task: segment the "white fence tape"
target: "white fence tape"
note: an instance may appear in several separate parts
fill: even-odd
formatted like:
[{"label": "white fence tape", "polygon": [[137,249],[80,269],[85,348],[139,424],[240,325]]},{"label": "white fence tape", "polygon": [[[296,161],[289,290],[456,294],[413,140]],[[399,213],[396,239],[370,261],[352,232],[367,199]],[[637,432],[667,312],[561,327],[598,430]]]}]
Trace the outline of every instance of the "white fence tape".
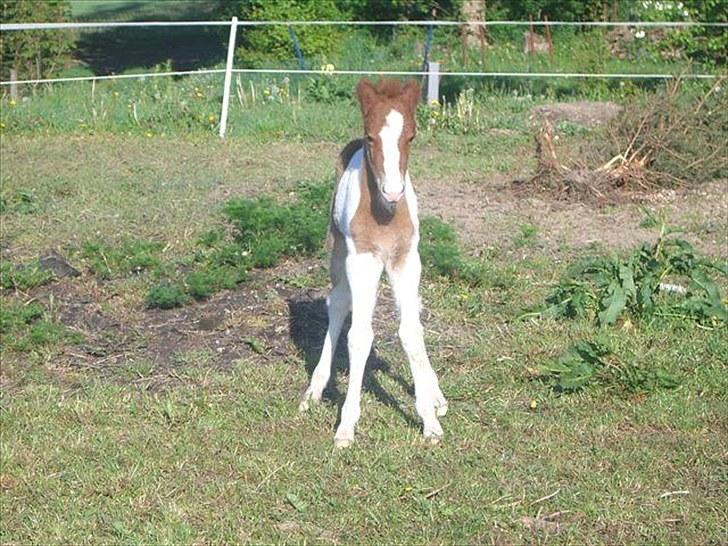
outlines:
[{"label": "white fence tape", "polygon": [[[114,22],[42,23],[20,23],[0,24],[0,31],[109,28],[132,27],[231,26],[226,68],[129,74],[123,74],[9,81],[1,81],[0,86],[11,86],[25,84],[53,83],[142,78],[152,77],[212,74],[225,73],[220,130],[220,137],[225,136],[229,99],[230,77],[232,73],[265,74],[369,75],[424,76],[431,74],[427,71],[346,70],[334,70],[328,71],[293,69],[233,69],[233,52],[235,44],[235,31],[238,26],[248,27],[269,25],[308,26],[336,25],[341,26],[451,26],[470,25],[493,26],[559,26],[582,27],[614,27],[619,26],[642,27],[668,27],[679,28],[700,26],[728,28],[728,23],[674,22],[650,22],[628,21],[612,22],[590,21],[430,21],[239,21],[234,16],[231,21],[170,21]],[[528,72],[481,72],[453,71],[439,72],[438,76],[542,78],[594,78],[627,79],[671,79],[677,77],[685,79],[716,79],[724,76],[713,74],[684,74],[680,75],[653,73],[590,73]]]},{"label": "white fence tape", "polygon": [[[619,26],[638,27],[667,27],[676,28],[699,27],[728,27],[728,22],[702,22],[688,21],[674,22],[664,21],[660,22],[620,21],[611,22],[607,21],[505,21],[501,20],[485,21],[328,21],[321,20],[313,21],[285,21],[271,20],[269,21],[238,21],[238,26],[265,26],[269,25],[286,26],[435,26],[441,27],[466,25],[471,26],[557,26],[584,27],[615,27]],[[229,26],[231,21],[129,21],[125,22],[85,22],[63,23],[14,23],[0,24],[0,31],[75,29],[108,28],[123,27],[208,26]]]}]

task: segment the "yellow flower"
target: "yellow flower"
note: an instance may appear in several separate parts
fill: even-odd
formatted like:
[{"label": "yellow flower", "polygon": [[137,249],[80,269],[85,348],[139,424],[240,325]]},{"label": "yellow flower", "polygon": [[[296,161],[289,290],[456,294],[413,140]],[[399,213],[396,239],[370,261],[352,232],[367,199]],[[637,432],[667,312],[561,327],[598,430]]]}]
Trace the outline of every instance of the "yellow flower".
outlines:
[{"label": "yellow flower", "polygon": [[148,130],[145,134],[146,137],[151,137],[154,135],[150,132]]},{"label": "yellow flower", "polygon": [[10,107],[11,106],[15,106],[16,105],[16,101],[13,99],[12,98],[9,102]]},{"label": "yellow flower", "polygon": [[199,98],[203,97],[203,94],[201,92],[197,91],[196,91],[195,95]]},{"label": "yellow flower", "polygon": [[0,123],[0,129],[5,128],[5,124],[1,122]]},{"label": "yellow flower", "polygon": [[537,409],[538,405],[537,401],[534,399],[532,399],[529,405],[530,409],[534,410]]},{"label": "yellow flower", "polygon": [[208,116],[208,120],[211,124],[212,123],[216,121],[216,116],[211,114]]},{"label": "yellow flower", "polygon": [[118,91],[114,91],[113,94],[114,97],[118,97],[119,96],[119,92]]}]

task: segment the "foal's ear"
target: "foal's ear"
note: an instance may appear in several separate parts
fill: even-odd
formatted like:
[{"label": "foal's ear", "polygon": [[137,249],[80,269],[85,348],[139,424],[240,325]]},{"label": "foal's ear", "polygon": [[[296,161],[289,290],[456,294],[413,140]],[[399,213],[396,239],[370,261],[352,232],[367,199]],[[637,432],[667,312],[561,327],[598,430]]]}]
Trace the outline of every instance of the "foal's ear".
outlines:
[{"label": "foal's ear", "polygon": [[419,101],[421,92],[420,87],[417,81],[413,80],[409,80],[403,87],[402,91],[402,95],[405,102],[414,111]]},{"label": "foal's ear", "polygon": [[377,92],[373,84],[368,79],[364,78],[359,81],[356,89],[357,95],[363,115],[366,115],[375,99],[377,94]]}]

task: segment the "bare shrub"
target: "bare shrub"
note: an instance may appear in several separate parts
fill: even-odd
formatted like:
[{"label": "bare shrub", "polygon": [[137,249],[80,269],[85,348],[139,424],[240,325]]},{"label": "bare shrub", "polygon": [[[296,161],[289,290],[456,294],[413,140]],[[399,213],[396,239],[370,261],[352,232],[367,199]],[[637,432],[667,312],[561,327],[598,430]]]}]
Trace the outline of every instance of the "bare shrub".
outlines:
[{"label": "bare shrub", "polygon": [[537,189],[553,191],[562,196],[604,198],[618,191],[641,194],[659,188],[681,186],[722,178],[728,175],[728,94],[725,89],[726,78],[719,78],[706,93],[694,94],[685,91],[683,82],[677,79],[666,84],[664,91],[653,94],[642,102],[629,105],[601,131],[596,132],[574,144],[562,145],[550,121],[546,118],[535,136],[537,167],[535,174],[527,184]]}]

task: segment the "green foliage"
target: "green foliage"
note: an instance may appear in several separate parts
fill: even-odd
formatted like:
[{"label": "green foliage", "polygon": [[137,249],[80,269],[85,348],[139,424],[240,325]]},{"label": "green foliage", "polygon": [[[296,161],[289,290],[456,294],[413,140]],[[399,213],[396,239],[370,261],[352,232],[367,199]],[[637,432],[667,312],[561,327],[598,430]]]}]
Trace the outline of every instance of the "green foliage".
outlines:
[{"label": "green foliage", "polygon": [[[722,271],[697,256],[689,242],[682,239],[669,238],[670,231],[663,224],[660,236],[654,245],[644,244],[624,258],[614,256],[610,258],[594,257],[582,260],[571,266],[564,277],[552,290],[546,299],[547,308],[541,314],[547,317],[595,317],[599,325],[613,325],[621,316],[644,317],[665,314],[675,315],[716,326],[728,324],[728,311],[716,283],[710,276],[711,271]],[[661,294],[665,289],[685,293],[683,297],[672,297]],[[665,283],[667,279],[689,283],[685,287]]]},{"label": "green foliage", "polygon": [[542,16],[547,16],[550,20],[579,21],[598,19],[602,16],[605,0],[496,0],[488,3],[489,16],[491,12],[500,18],[512,20],[528,20],[529,16],[539,20]]},{"label": "green foliage", "polygon": [[9,261],[3,260],[0,263],[0,287],[7,289],[11,289],[28,290],[47,283],[54,278],[52,272],[46,270],[41,267],[39,262],[35,261],[23,266],[17,267]]},{"label": "green foliage", "polygon": [[282,256],[309,255],[321,249],[327,230],[331,188],[331,184],[303,184],[297,189],[298,201],[288,204],[280,204],[267,197],[248,199],[237,199],[229,201],[223,206],[223,213],[234,226],[236,243],[240,245],[246,258],[245,262],[251,267],[272,267]]},{"label": "green foliage", "polygon": [[146,301],[149,308],[154,308],[169,309],[181,306],[185,304],[189,301],[189,297],[179,285],[164,282],[151,288],[147,295]]},{"label": "green foliage", "polygon": [[232,289],[246,278],[246,271],[239,267],[234,267],[222,265],[212,265],[193,272],[187,275],[185,279],[185,287],[188,294],[196,299],[204,299],[216,292],[226,289]]},{"label": "green foliage", "polygon": [[164,247],[162,243],[153,241],[125,240],[118,247],[99,241],[86,242],[82,245],[81,252],[82,257],[86,259],[90,270],[101,279],[107,280],[119,275],[138,274],[144,271],[159,269],[161,262],[160,255]]},{"label": "green foliage", "polygon": [[9,198],[0,198],[0,213],[34,214],[40,211],[41,207],[35,194],[31,191],[23,189],[22,190],[18,190]]},{"label": "green foliage", "polygon": [[27,352],[50,345],[61,343],[79,343],[83,340],[81,335],[68,329],[63,325],[46,315],[44,308],[39,302],[33,302],[26,304],[15,302],[3,302],[0,306],[0,334],[3,340],[2,351],[9,349],[20,352]]},{"label": "green foliage", "polygon": [[538,367],[539,377],[552,384],[555,389],[565,392],[571,392],[579,390],[590,384],[598,383],[607,386],[611,386],[630,393],[650,392],[662,388],[674,388],[680,385],[680,379],[673,374],[659,367],[645,368],[622,362],[603,344],[591,341],[580,341],[575,343],[557,357],[546,362]]},{"label": "green foliage", "polygon": [[[688,28],[648,31],[646,36],[651,39],[642,46],[647,50],[663,56],[681,55],[693,60],[710,63],[717,66],[724,65],[728,57],[728,35],[723,28],[694,26]],[[653,21],[728,22],[728,7],[725,0],[649,0],[634,3],[628,7],[630,20]]]},{"label": "green foliage", "polygon": [[232,225],[232,241],[220,229],[205,232],[198,242],[198,249],[192,258],[192,270],[180,279],[167,279],[151,289],[147,296],[147,306],[167,309],[184,305],[192,299],[204,299],[224,289],[231,289],[246,279],[249,269],[273,267],[285,256],[309,255],[322,249],[327,230],[331,188],[329,183],[317,184],[304,182],[299,185],[296,192],[297,200],[291,203],[281,204],[268,197],[233,199],[223,204],[222,213]]},{"label": "green foliage", "polygon": [[[343,100],[350,100],[353,95],[353,89],[349,82],[337,76],[326,74],[326,65],[321,76],[308,78],[304,88],[306,97],[315,102],[324,103],[331,103]],[[333,68],[333,64],[328,66]]]},{"label": "green foliage", "polygon": [[486,271],[482,263],[476,260],[464,257],[459,248],[455,230],[449,225],[434,217],[424,217],[420,223],[420,241],[419,250],[424,269],[426,274],[432,274],[459,281],[471,286],[479,286],[484,283]]},{"label": "green foliage", "polygon": [[[276,20],[280,21],[335,20],[347,19],[348,15],[341,10],[337,2],[333,0],[285,0],[274,2],[263,0],[238,0],[229,2],[228,11],[241,19],[255,21]],[[248,27],[241,34],[242,45],[236,50],[236,56],[247,66],[263,66],[271,61],[290,61],[295,60],[293,44],[287,27],[283,25],[270,25],[258,27]],[[341,44],[344,33],[343,29],[335,26],[301,26],[293,29],[304,56],[309,62],[315,59],[320,59],[337,51]]]},{"label": "green foliage", "polygon": [[[5,31],[0,36],[0,76],[2,80],[9,80],[11,68],[17,71],[19,79],[48,77],[61,68],[66,61],[74,41],[73,34],[67,31]],[[49,22],[65,22],[70,20],[70,3],[66,0],[1,0],[0,5],[0,23]]]}]

